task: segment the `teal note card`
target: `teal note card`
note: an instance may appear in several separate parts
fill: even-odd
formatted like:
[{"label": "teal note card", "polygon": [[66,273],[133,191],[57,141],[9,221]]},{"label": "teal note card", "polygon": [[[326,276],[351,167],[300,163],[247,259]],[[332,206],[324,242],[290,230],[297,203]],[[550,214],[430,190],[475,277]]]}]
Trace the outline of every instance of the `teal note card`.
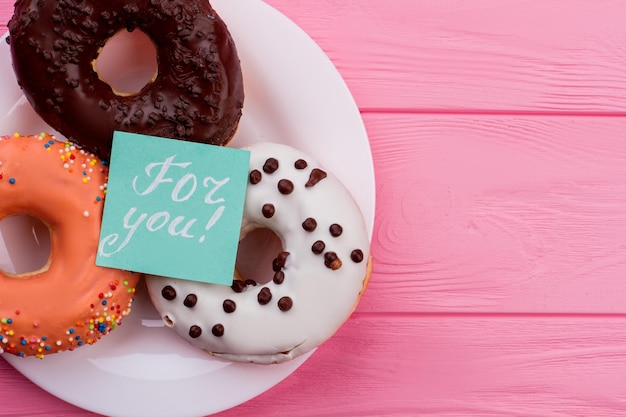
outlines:
[{"label": "teal note card", "polygon": [[249,151],[115,131],[113,142],[107,190],[96,265],[177,278],[228,285],[232,284],[248,175]]}]

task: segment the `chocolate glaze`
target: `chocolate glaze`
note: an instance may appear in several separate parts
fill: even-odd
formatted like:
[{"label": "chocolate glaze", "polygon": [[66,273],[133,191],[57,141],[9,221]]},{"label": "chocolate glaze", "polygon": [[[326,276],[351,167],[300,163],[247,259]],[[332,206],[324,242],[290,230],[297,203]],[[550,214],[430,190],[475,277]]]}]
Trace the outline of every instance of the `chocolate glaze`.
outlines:
[{"label": "chocolate glaze", "polygon": [[[227,143],[234,134],[240,119],[244,96],[241,70],[236,48],[226,26],[207,1],[161,0],[17,0],[14,15],[8,24],[13,65],[18,82],[37,113],[52,127],[68,138],[105,159],[109,158],[113,131],[118,130],[220,145]],[[151,38],[157,50],[158,76],[137,93],[126,96],[117,95],[110,86],[99,78],[91,64],[107,40],[120,31],[139,29]]]}]

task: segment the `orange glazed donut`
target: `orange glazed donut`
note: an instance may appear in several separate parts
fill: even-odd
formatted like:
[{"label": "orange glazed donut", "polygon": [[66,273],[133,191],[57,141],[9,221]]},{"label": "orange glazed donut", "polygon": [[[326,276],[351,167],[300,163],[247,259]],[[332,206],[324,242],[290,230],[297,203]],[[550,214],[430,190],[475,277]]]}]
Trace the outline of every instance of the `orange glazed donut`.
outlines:
[{"label": "orange glazed donut", "polygon": [[129,312],[139,275],[128,272],[96,266],[95,263],[108,170],[96,156],[76,148],[73,144],[58,142],[51,135],[21,136],[0,136],[0,219],[14,215],[26,214],[41,220],[50,230],[50,255],[46,264],[39,270],[23,274],[12,274],[0,270],[0,351],[22,356],[36,356],[42,358],[47,354],[70,350],[80,346],[95,343],[99,338],[118,326]]}]

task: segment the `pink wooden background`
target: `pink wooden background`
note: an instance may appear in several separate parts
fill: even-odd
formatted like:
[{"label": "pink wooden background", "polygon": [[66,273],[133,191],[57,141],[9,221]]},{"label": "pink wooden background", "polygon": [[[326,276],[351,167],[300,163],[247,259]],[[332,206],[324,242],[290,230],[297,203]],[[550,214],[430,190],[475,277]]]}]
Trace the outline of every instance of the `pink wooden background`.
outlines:
[{"label": "pink wooden background", "polygon": [[[296,373],[262,395],[219,416],[347,417],[352,416],[626,416],[626,1],[422,0],[267,0],[315,39],[344,76],[361,110],[370,138],[376,170],[377,204],[373,249],[376,259],[371,285],[355,314],[332,340],[319,349]],[[0,360],[0,416],[88,416],[93,415],[48,395]],[[12,12],[12,0],[0,0],[0,31]]]}]

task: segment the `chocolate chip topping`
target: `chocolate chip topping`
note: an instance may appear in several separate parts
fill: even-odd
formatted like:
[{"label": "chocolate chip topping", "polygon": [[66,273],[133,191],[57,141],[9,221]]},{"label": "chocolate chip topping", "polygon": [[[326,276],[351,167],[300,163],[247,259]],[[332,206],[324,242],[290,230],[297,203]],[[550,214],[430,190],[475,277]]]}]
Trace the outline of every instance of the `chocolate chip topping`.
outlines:
[{"label": "chocolate chip topping", "polygon": [[316,254],[320,254],[324,251],[325,247],[325,243],[323,241],[319,240],[315,242],[314,242],[311,248],[312,252]]},{"label": "chocolate chip topping", "polygon": [[285,312],[291,309],[293,305],[293,300],[289,297],[286,296],[281,298],[278,302],[278,306],[281,311]]},{"label": "chocolate chip topping", "polygon": [[314,168],[311,172],[309,179],[305,185],[305,187],[311,187],[315,185],[322,180],[327,177],[327,173],[324,171],[320,169],[316,168]]},{"label": "chocolate chip topping", "polygon": [[333,224],[329,227],[329,231],[331,235],[331,236],[336,237],[340,236],[342,234],[343,230],[342,226],[341,226],[338,224]]},{"label": "chocolate chip topping", "polygon": [[278,169],[279,165],[279,163],[277,159],[273,158],[268,158],[265,163],[263,167],[263,171],[269,174],[273,173]]},{"label": "chocolate chip topping", "polygon": [[273,282],[278,285],[282,284],[284,280],[285,276],[284,272],[280,271],[276,271],[273,277]]},{"label": "chocolate chip topping", "polygon": [[299,170],[305,169],[308,165],[308,163],[303,159],[299,159],[294,163],[294,167]]},{"label": "chocolate chip topping", "polygon": [[185,306],[191,308],[195,306],[197,302],[197,296],[194,294],[190,294],[188,295],[187,295],[183,303]]},{"label": "chocolate chip topping", "polygon": [[231,284],[231,288],[234,292],[239,293],[243,292],[245,290],[247,286],[245,282],[240,280],[234,280],[232,286]]},{"label": "chocolate chip topping", "polygon": [[175,299],[176,297],[176,292],[174,288],[168,285],[168,286],[163,287],[162,291],[161,292],[163,298],[170,301]]},{"label": "chocolate chip topping", "polygon": [[286,262],[286,260],[290,254],[289,252],[285,251],[281,252],[280,252],[277,258],[279,262],[282,266],[284,266]]},{"label": "chocolate chip topping", "polygon": [[324,254],[324,262],[325,266],[333,270],[336,270],[342,267],[342,263],[341,261],[335,252],[328,252]]},{"label": "chocolate chip topping", "polygon": [[290,194],[292,193],[294,189],[294,185],[290,180],[286,179],[281,179],[278,184],[278,189],[281,194],[286,195]]},{"label": "chocolate chip topping", "polygon": [[224,326],[221,324],[217,324],[212,327],[212,334],[217,337],[220,337],[224,335]]},{"label": "chocolate chip topping", "polygon": [[286,262],[287,259],[290,253],[288,252],[280,252],[277,257],[273,260],[272,267],[273,267],[273,271],[280,271],[285,266]]},{"label": "chocolate chip topping", "polygon": [[257,284],[258,283],[254,280],[250,279],[247,279],[243,282],[245,282],[246,286],[256,286]]},{"label": "chocolate chip topping", "polygon": [[231,313],[235,311],[236,309],[236,304],[233,300],[227,299],[223,301],[223,310],[227,313]]},{"label": "chocolate chip topping", "polygon": [[201,335],[202,331],[201,327],[200,327],[196,325],[192,325],[189,330],[189,336],[193,338],[197,338]]},{"label": "chocolate chip topping", "polygon": [[264,204],[262,208],[262,213],[265,218],[270,218],[274,216],[275,212],[275,207],[271,204]]},{"label": "chocolate chip topping", "polygon": [[268,304],[271,300],[272,296],[270,289],[266,287],[262,288],[257,297],[259,304],[264,305]]},{"label": "chocolate chip topping", "polygon": [[254,169],[256,170],[251,171],[249,175],[249,180],[252,185],[257,184],[261,181],[262,177],[262,173],[258,170]]},{"label": "chocolate chip topping", "polygon": [[358,249],[356,249],[352,251],[350,256],[352,261],[356,263],[359,263],[363,261],[364,257],[362,250]]},{"label": "chocolate chip topping", "polygon": [[306,219],[305,220],[302,224],[303,229],[308,232],[311,232],[315,230],[317,226],[317,223],[315,219],[310,217]]},{"label": "chocolate chip topping", "polygon": [[279,265],[278,262],[277,258],[274,258],[272,262],[272,270],[275,272],[280,271],[282,268],[283,267]]}]

